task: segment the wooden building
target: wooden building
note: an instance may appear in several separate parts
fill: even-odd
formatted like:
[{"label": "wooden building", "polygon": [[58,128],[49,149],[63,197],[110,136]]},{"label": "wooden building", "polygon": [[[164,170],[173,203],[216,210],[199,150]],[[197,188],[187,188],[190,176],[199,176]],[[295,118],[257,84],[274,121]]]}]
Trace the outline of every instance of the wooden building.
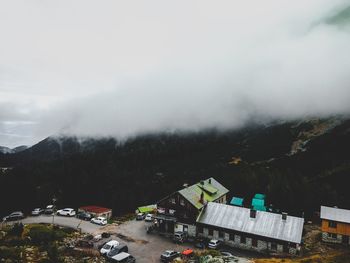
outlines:
[{"label": "wooden building", "polygon": [[95,217],[99,217],[100,216],[109,219],[112,217],[112,209],[103,207],[95,206],[84,206],[79,208],[78,207],[78,212],[85,212],[90,214]]},{"label": "wooden building", "polygon": [[196,236],[196,220],[200,212],[208,202],[213,202],[226,203],[228,190],[213,178],[209,178],[209,179],[201,181],[193,185],[185,187],[179,191],[175,192],[161,200],[157,204],[157,215],[155,215],[155,219],[157,219],[157,227],[159,231],[171,234],[178,231],[187,232],[189,236]]},{"label": "wooden building", "polygon": [[242,207],[210,202],[205,206],[197,220],[197,235],[204,238],[220,240],[226,245],[242,249],[251,250],[263,253],[288,254],[297,254],[301,247],[301,242],[304,222],[303,218],[296,217],[287,215],[286,213],[280,214],[262,211],[258,211],[251,209]]},{"label": "wooden building", "polygon": [[350,243],[350,210],[342,209],[331,207],[321,206],[320,216],[321,220],[322,238],[323,241],[331,243],[336,243],[341,244],[341,243],[349,245]]}]

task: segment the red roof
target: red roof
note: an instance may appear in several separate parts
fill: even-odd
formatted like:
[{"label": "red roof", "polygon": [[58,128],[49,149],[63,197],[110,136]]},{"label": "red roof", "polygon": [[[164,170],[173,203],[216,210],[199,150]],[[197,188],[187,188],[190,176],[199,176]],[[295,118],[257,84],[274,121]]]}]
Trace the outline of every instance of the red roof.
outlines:
[{"label": "red roof", "polygon": [[85,206],[78,208],[87,212],[96,213],[100,213],[109,212],[112,210],[109,208],[102,207],[96,206]]}]

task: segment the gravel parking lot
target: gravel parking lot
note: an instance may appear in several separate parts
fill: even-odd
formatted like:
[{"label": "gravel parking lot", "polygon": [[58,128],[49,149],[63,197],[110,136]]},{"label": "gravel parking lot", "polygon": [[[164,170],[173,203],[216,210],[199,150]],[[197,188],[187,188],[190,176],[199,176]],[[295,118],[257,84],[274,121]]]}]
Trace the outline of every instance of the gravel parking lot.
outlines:
[{"label": "gravel parking lot", "polygon": [[[176,244],[169,238],[164,237],[157,234],[146,234],[146,228],[149,223],[142,221],[138,221],[134,220],[126,222],[120,225],[113,225],[101,226],[93,224],[88,221],[82,221],[73,217],[69,217],[55,216],[54,219],[55,224],[68,227],[75,228],[80,227],[82,232],[96,235],[104,232],[108,232],[112,235],[110,239],[115,239],[122,243],[126,243],[129,249],[129,253],[133,255],[138,263],[155,262],[160,262],[160,256],[163,251],[171,249],[170,250],[182,251],[188,248],[194,248],[191,244],[187,243],[183,244]],[[42,223],[52,223],[52,216],[42,215],[37,217],[29,217],[22,220],[23,224]],[[234,255],[237,255],[237,263],[248,263],[250,260],[237,251],[232,251]]]}]

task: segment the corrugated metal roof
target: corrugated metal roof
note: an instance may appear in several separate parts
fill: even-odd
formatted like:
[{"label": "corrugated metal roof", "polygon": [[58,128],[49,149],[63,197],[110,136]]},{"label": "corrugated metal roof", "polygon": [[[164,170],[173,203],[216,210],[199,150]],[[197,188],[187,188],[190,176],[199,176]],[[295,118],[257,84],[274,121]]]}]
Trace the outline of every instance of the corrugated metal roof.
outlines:
[{"label": "corrugated metal roof", "polygon": [[[198,209],[201,209],[204,205],[200,200],[202,192],[204,196],[204,203],[210,202],[216,200],[225,194],[229,192],[229,190],[227,189],[217,181],[213,178],[208,178],[210,179],[202,180],[203,184],[199,183],[194,184],[179,191],[178,192],[186,199]],[[206,189],[210,189],[210,191],[206,191]]]},{"label": "corrugated metal roof", "polygon": [[209,202],[197,221],[199,223],[232,230],[245,233],[249,233],[255,235],[290,242],[297,243],[301,242],[304,220],[305,219],[292,216],[287,216],[286,221],[282,220],[282,215],[268,212],[256,211],[256,218],[250,218],[250,209],[241,207],[233,206],[213,202]]},{"label": "corrugated metal roof", "polygon": [[95,206],[85,206],[78,208],[81,210],[83,210],[87,212],[96,213],[103,213],[112,211],[112,209],[103,207]]},{"label": "corrugated metal roof", "polygon": [[342,209],[331,207],[321,206],[321,211],[320,215],[321,219],[325,219],[339,222],[350,223],[350,210]]}]

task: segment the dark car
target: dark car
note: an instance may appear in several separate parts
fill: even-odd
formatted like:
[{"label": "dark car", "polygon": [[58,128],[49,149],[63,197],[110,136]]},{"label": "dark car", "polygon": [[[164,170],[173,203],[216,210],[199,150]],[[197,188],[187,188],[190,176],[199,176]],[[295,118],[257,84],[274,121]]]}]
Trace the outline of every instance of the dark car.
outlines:
[{"label": "dark car", "polygon": [[92,215],[88,213],[84,212],[81,212],[77,214],[76,217],[83,220],[90,221],[92,219]]},{"label": "dark car", "polygon": [[207,241],[203,238],[197,238],[195,242],[195,246],[196,248],[205,249],[207,246]]},{"label": "dark car", "polygon": [[115,247],[109,252],[107,254],[107,258],[111,258],[118,254],[122,252],[128,252],[128,248],[127,245],[123,244],[121,244]]},{"label": "dark car", "polygon": [[113,262],[124,263],[135,263],[136,261],[136,259],[131,255],[125,252],[122,252],[110,258],[109,261]]},{"label": "dark car", "polygon": [[145,213],[138,213],[136,217],[136,220],[144,220],[146,216]]},{"label": "dark car", "polygon": [[175,251],[171,250],[167,250],[165,251],[161,254],[160,259],[163,262],[170,262],[176,258],[180,256],[180,252]]},{"label": "dark car", "polygon": [[176,243],[183,243],[187,241],[188,236],[186,232],[178,231],[174,233],[173,240]]},{"label": "dark car", "polygon": [[54,205],[49,205],[45,208],[44,213],[44,214],[48,215],[52,215],[54,212],[54,207],[55,209]]},{"label": "dark car", "polygon": [[3,218],[3,221],[12,221],[19,220],[24,218],[24,216],[23,212],[19,211],[15,211],[17,212],[14,212],[7,216]]}]

